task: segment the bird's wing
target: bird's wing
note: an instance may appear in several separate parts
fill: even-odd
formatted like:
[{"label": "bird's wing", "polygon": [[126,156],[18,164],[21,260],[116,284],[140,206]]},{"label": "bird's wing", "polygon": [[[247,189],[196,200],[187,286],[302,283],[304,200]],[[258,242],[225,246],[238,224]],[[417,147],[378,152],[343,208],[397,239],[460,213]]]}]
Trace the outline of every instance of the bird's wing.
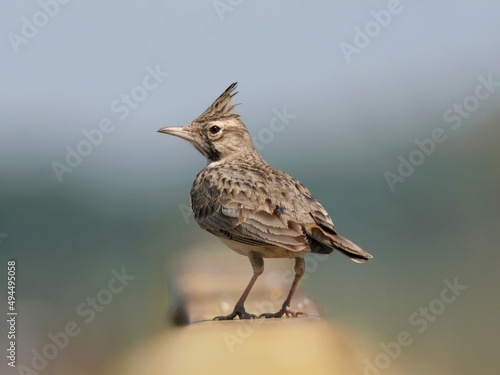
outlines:
[{"label": "bird's wing", "polygon": [[243,203],[231,199],[231,201],[224,200],[217,210],[208,215],[195,214],[196,220],[201,227],[207,230],[216,236],[223,237],[243,243],[258,246],[278,246],[293,251],[302,251],[308,249],[308,244],[307,239],[300,225],[296,221],[288,220],[286,212],[279,213],[279,210],[272,210],[267,207],[253,207]]},{"label": "bird's wing", "polygon": [[353,242],[338,234],[329,215],[322,205],[315,199],[306,187],[297,180],[283,172],[279,173],[294,187],[296,192],[293,207],[298,212],[300,212],[299,221],[306,236],[309,244],[310,251],[316,253],[331,253],[335,248],[351,258],[354,262],[363,262],[373,257]]},{"label": "bird's wing", "polygon": [[[294,210],[293,200],[286,202],[276,199],[276,187],[283,190],[284,186],[272,186],[254,181],[246,180],[237,181],[232,179],[221,186],[208,178],[204,182],[205,186],[198,186],[198,191],[191,195],[191,204],[195,219],[200,226],[216,236],[227,238],[250,245],[263,246],[276,246],[292,251],[308,251],[309,243],[300,221]],[[309,216],[308,221],[313,222]]]},{"label": "bird's wing", "polygon": [[372,257],[349,240],[337,234],[331,218],[323,207],[299,181],[281,171],[273,170],[272,181],[261,178],[232,178],[221,182],[208,177],[203,180],[196,193],[190,197],[195,219],[200,226],[215,235],[250,245],[263,246],[277,246],[294,252],[307,251],[318,253],[330,253],[336,248],[356,261],[363,261]]}]

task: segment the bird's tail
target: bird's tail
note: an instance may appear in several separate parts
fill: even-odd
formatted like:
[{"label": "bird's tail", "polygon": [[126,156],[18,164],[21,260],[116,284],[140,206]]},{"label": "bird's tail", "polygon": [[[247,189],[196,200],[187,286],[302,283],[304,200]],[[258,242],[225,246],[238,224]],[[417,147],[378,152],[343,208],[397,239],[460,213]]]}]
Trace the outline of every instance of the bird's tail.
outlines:
[{"label": "bird's tail", "polygon": [[370,259],[374,258],[372,255],[366,252],[357,245],[348,239],[337,234],[333,235],[328,236],[331,241],[334,248],[340,251],[344,254],[348,256],[355,262],[359,263],[363,263]]}]

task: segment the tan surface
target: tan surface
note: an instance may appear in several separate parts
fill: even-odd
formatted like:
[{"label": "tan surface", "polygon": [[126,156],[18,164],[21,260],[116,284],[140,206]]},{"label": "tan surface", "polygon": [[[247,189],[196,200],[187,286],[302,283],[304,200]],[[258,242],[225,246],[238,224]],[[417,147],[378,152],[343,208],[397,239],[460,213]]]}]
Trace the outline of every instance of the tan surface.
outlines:
[{"label": "tan surface", "polygon": [[[117,375],[156,374],[302,374],[362,374],[362,359],[355,347],[355,340],[348,331],[340,327],[335,327],[320,317],[317,306],[300,291],[291,307],[305,312],[310,316],[295,318],[212,321],[213,316],[230,312],[252,273],[249,261],[224,249],[188,253],[185,264],[179,267],[178,290],[187,316],[192,323],[183,327],[172,327],[163,334],[130,352],[112,373]],[[293,261],[282,260],[281,262],[271,262],[251,293],[247,306],[247,312],[256,313],[278,309],[286,295],[293,273],[286,272],[293,269]]]},{"label": "tan surface", "polygon": [[175,328],[131,353],[115,374],[126,375],[146,374],[150,375],[171,374],[285,374],[289,375],[296,374],[358,374],[362,372],[357,354],[353,348],[347,333],[334,329],[320,318],[305,318],[197,323],[181,328]]}]

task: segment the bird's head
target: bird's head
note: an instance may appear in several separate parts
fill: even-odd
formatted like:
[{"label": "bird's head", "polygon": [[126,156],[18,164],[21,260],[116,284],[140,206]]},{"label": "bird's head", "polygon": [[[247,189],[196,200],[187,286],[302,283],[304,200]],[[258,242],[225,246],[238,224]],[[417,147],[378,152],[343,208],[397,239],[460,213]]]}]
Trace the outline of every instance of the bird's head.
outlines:
[{"label": "bird's head", "polygon": [[210,162],[222,160],[241,153],[248,152],[256,152],[250,135],[246,127],[240,120],[240,116],[232,111],[236,105],[231,103],[231,98],[237,94],[233,92],[238,83],[233,83],[199,116],[187,126],[183,127],[165,127],[158,130],[161,133],[173,135],[188,141],[196,147]]}]

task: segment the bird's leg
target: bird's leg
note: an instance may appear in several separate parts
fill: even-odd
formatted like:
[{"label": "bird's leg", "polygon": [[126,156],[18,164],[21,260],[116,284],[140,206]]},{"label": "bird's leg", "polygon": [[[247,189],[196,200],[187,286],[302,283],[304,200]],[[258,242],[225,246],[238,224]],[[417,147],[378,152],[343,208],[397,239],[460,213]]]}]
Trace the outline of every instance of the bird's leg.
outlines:
[{"label": "bird's leg", "polygon": [[245,301],[249,293],[257,279],[264,271],[264,262],[262,256],[252,252],[249,258],[253,268],[253,275],[247,286],[244,291],[240,298],[237,302],[231,314],[224,316],[218,316],[213,319],[216,320],[231,320],[237,316],[241,319],[253,319],[258,317],[256,315],[247,313],[244,307]]},{"label": "bird's leg", "polygon": [[297,257],[295,260],[295,266],[294,268],[295,272],[295,276],[289,292],[287,297],[283,304],[281,309],[274,313],[264,313],[258,316],[259,318],[263,317],[268,318],[279,318],[285,315],[288,317],[294,317],[307,315],[299,311],[295,311],[290,309],[291,301],[296,290],[300,280],[304,274],[305,270],[305,262],[303,258]]}]

